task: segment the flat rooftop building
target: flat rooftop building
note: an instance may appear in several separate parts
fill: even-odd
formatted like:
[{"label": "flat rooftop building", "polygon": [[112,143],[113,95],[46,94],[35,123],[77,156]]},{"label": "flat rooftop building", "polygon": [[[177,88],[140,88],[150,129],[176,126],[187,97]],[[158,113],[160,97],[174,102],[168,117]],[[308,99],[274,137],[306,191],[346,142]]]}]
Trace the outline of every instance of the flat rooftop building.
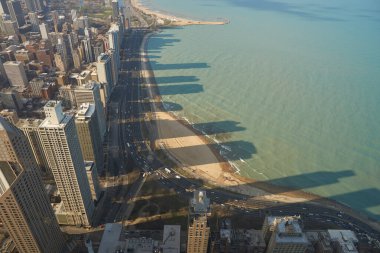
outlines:
[{"label": "flat rooftop building", "polygon": [[299,219],[295,219],[292,217],[285,217],[280,219],[276,226],[274,231],[271,236],[267,249],[267,253],[304,253],[307,249],[309,245],[309,241],[308,241],[306,236],[303,232]]},{"label": "flat rooftop building", "polygon": [[358,242],[358,240],[354,232],[350,230],[329,230],[327,231],[331,239],[331,240],[339,253],[358,253],[358,251],[355,246]]}]

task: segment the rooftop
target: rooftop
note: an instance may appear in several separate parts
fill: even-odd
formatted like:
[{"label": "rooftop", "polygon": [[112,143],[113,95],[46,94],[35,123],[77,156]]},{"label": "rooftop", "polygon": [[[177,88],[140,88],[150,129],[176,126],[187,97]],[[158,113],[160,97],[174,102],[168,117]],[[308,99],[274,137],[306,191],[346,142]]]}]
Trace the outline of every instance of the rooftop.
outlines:
[{"label": "rooftop", "polygon": [[190,202],[190,205],[194,213],[205,213],[209,212],[210,204],[210,200],[206,195],[206,191],[200,191],[196,190],[198,191],[194,191],[194,195]]},{"label": "rooftop", "polygon": [[116,249],[120,246],[121,242],[119,240],[122,229],[122,224],[116,223],[107,223],[105,226],[104,232],[101,240],[99,248],[98,253],[114,253]]},{"label": "rooftop", "polygon": [[95,106],[94,104],[86,103],[82,103],[80,106],[78,111],[75,117],[75,119],[82,120],[84,120],[91,117],[94,114],[95,110]]},{"label": "rooftop", "polygon": [[299,222],[299,220],[282,218],[280,222],[278,223],[275,234],[277,243],[294,243],[307,244],[309,243],[306,236],[303,232]]}]

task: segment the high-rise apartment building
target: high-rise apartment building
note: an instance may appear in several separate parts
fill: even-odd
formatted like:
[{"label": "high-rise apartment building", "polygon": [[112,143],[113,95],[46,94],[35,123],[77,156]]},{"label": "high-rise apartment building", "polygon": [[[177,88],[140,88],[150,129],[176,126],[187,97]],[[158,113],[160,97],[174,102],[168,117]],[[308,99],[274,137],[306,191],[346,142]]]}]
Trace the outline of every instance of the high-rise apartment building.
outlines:
[{"label": "high-rise apartment building", "polygon": [[91,161],[86,161],[85,164],[87,177],[90,187],[92,197],[94,201],[98,201],[100,197],[100,185],[98,175],[97,168],[95,163]]},{"label": "high-rise apartment building", "polygon": [[50,31],[48,24],[44,23],[43,23],[39,25],[39,29],[41,34],[42,39],[48,40],[49,39],[48,35],[49,33],[49,29]]},{"label": "high-rise apartment building", "polygon": [[0,111],[0,116],[7,120],[9,122],[14,125],[16,125],[19,120],[19,118],[17,114],[16,110],[8,109],[4,109]]},{"label": "high-rise apartment building", "polygon": [[44,7],[43,2],[42,0],[24,0],[25,3],[28,10],[31,11],[35,12],[40,11],[42,11]]},{"label": "high-rise apartment building", "polygon": [[39,25],[40,22],[38,18],[38,14],[35,12],[29,12],[28,15],[30,22],[32,26],[32,31],[35,32],[40,32]]},{"label": "high-rise apartment building", "polygon": [[22,130],[28,141],[30,145],[35,158],[38,165],[43,172],[46,172],[50,170],[47,161],[47,159],[44,152],[41,141],[38,134],[38,128],[42,121],[41,119],[21,119],[17,122],[16,126],[21,130]]},{"label": "high-rise apartment building", "polygon": [[22,101],[21,95],[14,89],[16,88],[5,88],[1,90],[0,91],[0,105],[1,103],[3,107],[7,109],[13,109],[17,111],[19,113],[23,108],[24,107]]},{"label": "high-rise apartment building", "polygon": [[94,210],[94,205],[92,201],[90,187],[87,179],[83,157],[80,146],[73,116],[63,113],[60,101],[49,101],[44,108],[46,118],[39,127],[39,135],[48,163],[53,175],[63,203],[63,210],[65,219],[59,222],[72,225],[79,225],[90,226],[92,217]]},{"label": "high-rise apartment building", "polygon": [[30,90],[31,88],[31,93],[32,97],[38,98],[42,97],[42,95],[41,90],[44,85],[44,80],[40,78],[34,78],[29,82]]},{"label": "high-rise apartment building", "polygon": [[210,199],[206,195],[206,191],[194,191],[194,197],[190,200],[189,213],[188,240],[187,245],[187,253],[206,253],[208,249],[208,244],[210,233],[210,228],[208,225],[207,218],[210,214]]},{"label": "high-rise apartment building", "polygon": [[91,41],[88,37],[87,39],[82,40],[83,46],[85,53],[85,58],[87,63],[90,63],[94,61],[93,52],[92,48]]},{"label": "high-rise apartment building", "polygon": [[105,105],[102,103],[100,91],[100,84],[96,82],[88,82],[88,83],[82,86],[77,86],[74,90],[75,104],[78,106],[84,103],[90,103],[95,105],[95,108],[99,125],[99,129],[101,137],[101,141],[103,142],[104,136],[106,132],[106,122],[105,118],[104,107]]},{"label": "high-rise apartment building", "polygon": [[308,249],[309,243],[305,234],[303,233],[299,217],[283,217],[276,220],[275,227],[273,232],[270,238],[269,243],[267,247],[267,253],[304,253]]},{"label": "high-rise apartment building", "polygon": [[98,58],[96,63],[99,82],[105,85],[106,87],[107,96],[107,100],[108,100],[112,90],[114,84],[113,79],[113,69],[112,58],[110,54],[102,53]]},{"label": "high-rise apartment building", "polygon": [[7,0],[7,5],[9,12],[9,13],[11,16],[12,21],[14,21],[17,23],[18,27],[25,25],[25,20],[23,11],[21,5],[21,1],[17,0],[9,0],[8,2]]},{"label": "high-rise apartment building", "polygon": [[99,56],[103,53],[104,53],[104,44],[102,40],[97,40],[99,41],[96,41],[93,47],[94,54],[94,58],[97,60]]},{"label": "high-rise apartment building", "polygon": [[101,134],[99,130],[99,120],[98,122],[95,106],[96,105],[88,103],[84,103],[79,106],[79,110],[75,116],[75,122],[78,134],[78,136],[84,160],[87,161],[95,161],[96,167],[102,169],[103,167],[103,151]]},{"label": "high-rise apartment building", "polygon": [[7,0],[0,0],[0,14],[9,14],[9,10],[7,4]]},{"label": "high-rise apartment building", "polygon": [[119,14],[119,5],[118,0],[112,0],[112,4],[111,2],[112,8],[112,18],[115,20],[117,20],[117,18]]},{"label": "high-rise apartment building", "polygon": [[112,23],[110,28],[108,32],[107,32],[109,44],[109,49],[113,49],[115,52],[116,57],[117,55],[116,62],[118,67],[116,68],[119,69],[120,65],[120,41],[121,39],[119,35],[120,30],[119,29],[119,25],[116,23]]},{"label": "high-rise apartment building", "polygon": [[4,32],[8,35],[13,35],[18,34],[19,30],[18,29],[17,22],[15,21],[10,20],[7,20],[3,21],[3,26]]},{"label": "high-rise apartment building", "polygon": [[58,225],[41,180],[33,154],[25,137],[21,131],[3,118],[0,117],[0,218],[6,227],[19,253],[31,253],[62,252],[65,243],[63,235]]},{"label": "high-rise apartment building", "polygon": [[14,87],[18,87],[23,88],[27,86],[28,82],[26,74],[24,67],[24,65],[22,62],[14,61],[8,61],[3,64],[5,71],[11,86]]}]

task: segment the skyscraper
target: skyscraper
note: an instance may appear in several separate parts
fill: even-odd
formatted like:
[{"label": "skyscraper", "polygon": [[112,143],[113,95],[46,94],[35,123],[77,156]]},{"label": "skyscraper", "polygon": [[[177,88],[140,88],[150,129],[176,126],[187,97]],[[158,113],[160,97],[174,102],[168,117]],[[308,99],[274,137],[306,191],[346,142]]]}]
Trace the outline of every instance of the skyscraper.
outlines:
[{"label": "skyscraper", "polygon": [[112,0],[112,4],[111,2],[112,8],[112,18],[115,20],[117,20],[117,18],[119,14],[119,7],[118,0]]},{"label": "skyscraper", "polygon": [[120,30],[119,29],[119,25],[116,23],[112,23],[112,24],[108,32],[107,32],[109,43],[109,49],[113,49],[115,52],[116,57],[117,69],[119,69],[120,65],[120,38],[119,34]]},{"label": "skyscraper", "polygon": [[100,185],[98,175],[97,168],[95,163],[91,161],[87,161],[85,162],[87,178],[89,183],[92,197],[94,201],[98,201],[100,196]]},{"label": "skyscraper", "polygon": [[7,5],[9,12],[11,16],[12,21],[14,21],[17,23],[18,27],[25,25],[25,20],[21,5],[21,1],[17,0],[9,0],[8,2],[7,0]]},{"label": "skyscraper", "polygon": [[22,62],[14,61],[8,61],[3,64],[5,71],[11,86],[14,87],[19,87],[23,88],[27,86],[28,85],[28,81],[26,75],[25,68],[24,70],[24,65]]},{"label": "skyscraper", "polygon": [[113,72],[112,59],[110,54],[107,54],[103,53],[98,57],[96,65],[97,67],[98,78],[99,82],[105,84],[106,86],[107,96],[107,100],[108,100],[112,90],[114,82],[113,79]]},{"label": "skyscraper", "polygon": [[101,135],[99,129],[99,124],[94,104],[84,103],[79,106],[79,109],[75,117],[75,123],[77,128],[78,136],[84,160],[87,161],[95,161],[96,167],[102,169],[103,167],[103,153],[102,140]]},{"label": "skyscraper", "polygon": [[9,10],[6,2],[8,1],[6,0],[0,0],[0,14],[9,14]]},{"label": "skyscraper", "polygon": [[92,217],[94,210],[94,205],[92,201],[90,189],[86,174],[83,156],[81,151],[73,116],[63,113],[60,101],[49,101],[44,108],[46,118],[39,127],[39,134],[43,148],[47,158],[48,163],[53,175],[63,203],[63,211],[65,215],[65,220],[60,222],[72,225],[79,225],[90,226]]},{"label": "skyscraper", "polygon": [[101,137],[101,141],[103,142],[105,133],[106,131],[106,127],[105,123],[106,123],[104,110],[104,106],[105,106],[102,102],[100,92],[100,84],[96,82],[90,82],[85,85],[75,87],[74,92],[75,100],[75,104],[78,106],[82,104],[83,103],[90,103],[95,105],[95,108],[99,125],[99,129]]},{"label": "skyscraper", "polygon": [[61,252],[64,246],[64,237],[59,227],[45,192],[33,154],[27,141],[22,132],[3,118],[0,117],[0,218],[5,225],[19,252],[26,253]]},{"label": "skyscraper", "polygon": [[95,59],[99,59],[98,58],[102,53],[104,53],[104,45],[103,41],[99,40],[97,42],[96,40],[94,47],[93,45],[94,57]]},{"label": "skyscraper", "polygon": [[32,26],[32,31],[35,32],[40,32],[39,25],[40,22],[38,18],[38,14],[35,12],[29,12],[28,15],[30,22]]},{"label": "skyscraper", "polygon": [[208,225],[207,218],[210,214],[210,199],[206,195],[206,191],[194,191],[194,197],[190,200],[189,215],[188,237],[187,248],[187,253],[206,253],[208,248],[208,242],[210,234],[210,228]]},{"label": "skyscraper", "polygon": [[82,42],[84,47],[85,53],[85,58],[87,63],[90,63],[94,61],[93,57],[93,53],[92,49],[91,40],[89,38],[82,40]]},{"label": "skyscraper", "polygon": [[44,23],[43,23],[39,25],[39,27],[42,39],[48,40],[49,39],[48,34],[50,29],[49,28],[48,24]]},{"label": "skyscraper", "polygon": [[16,126],[23,132],[27,139],[30,145],[35,158],[37,163],[41,170],[45,172],[49,171],[49,167],[42,145],[41,141],[38,134],[38,128],[42,121],[41,119],[20,119],[17,124]]},{"label": "skyscraper", "polygon": [[27,8],[30,11],[35,12],[42,11],[44,7],[43,2],[44,1],[38,0],[24,0]]}]

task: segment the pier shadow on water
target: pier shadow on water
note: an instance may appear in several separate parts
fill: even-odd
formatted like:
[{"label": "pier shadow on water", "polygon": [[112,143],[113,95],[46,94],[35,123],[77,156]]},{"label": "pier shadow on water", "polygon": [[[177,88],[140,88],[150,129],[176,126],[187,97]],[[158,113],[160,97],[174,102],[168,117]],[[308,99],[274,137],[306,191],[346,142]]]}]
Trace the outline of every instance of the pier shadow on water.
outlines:
[{"label": "pier shadow on water", "polygon": [[162,95],[172,95],[185,94],[200,93],[204,91],[203,86],[199,84],[182,84],[180,85],[160,85],[159,87],[161,96]]},{"label": "pier shadow on water", "polygon": [[198,82],[200,79],[198,77],[194,76],[166,76],[162,77],[155,77],[156,82],[160,84],[178,83],[187,82]]}]

